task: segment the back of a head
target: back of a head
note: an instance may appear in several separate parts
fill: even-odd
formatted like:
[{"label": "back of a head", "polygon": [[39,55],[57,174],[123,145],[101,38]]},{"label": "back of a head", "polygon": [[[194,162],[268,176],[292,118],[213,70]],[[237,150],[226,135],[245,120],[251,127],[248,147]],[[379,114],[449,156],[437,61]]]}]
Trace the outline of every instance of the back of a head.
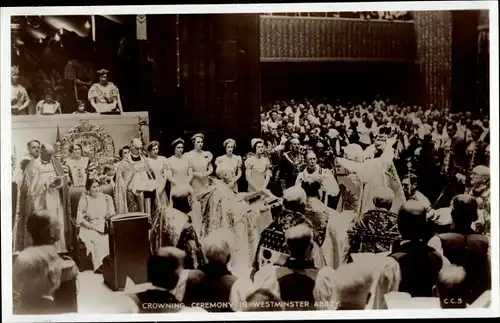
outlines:
[{"label": "back of a head", "polygon": [[148,265],[148,279],[151,284],[169,290],[173,289],[177,284],[179,277],[179,273],[183,268],[186,255],[184,251],[174,247],[164,247],[159,249],[149,258]]},{"label": "back of a head", "polygon": [[268,290],[262,288],[255,291],[249,295],[246,299],[246,306],[242,310],[249,312],[254,311],[259,312],[264,311],[268,312],[269,311],[282,311],[284,310],[280,303],[281,299]]},{"label": "back of a head", "polygon": [[371,294],[370,292],[373,281],[372,272],[367,268],[362,267],[356,263],[351,263],[347,264],[344,264],[338,267],[334,275],[334,290],[333,294],[334,300],[337,303],[338,309],[345,310],[360,310],[364,309],[369,300]]},{"label": "back of a head", "polygon": [[14,289],[21,294],[21,298],[33,298],[35,299],[44,295],[49,295],[60,286],[61,273],[63,261],[59,256],[54,246],[49,245],[29,247],[19,253],[13,265]]},{"label": "back of a head", "polygon": [[320,182],[316,180],[307,180],[302,183],[301,186],[305,193],[306,193],[307,197],[318,197],[321,186]]},{"label": "back of a head", "polygon": [[478,219],[478,204],[476,200],[473,196],[466,194],[461,194],[454,197],[452,201],[452,209],[451,214],[453,221],[454,225],[459,228],[470,228],[472,223]]},{"label": "back of a head", "polygon": [[211,233],[206,237],[202,241],[202,249],[208,263],[213,264],[227,265],[231,257],[231,249],[232,251],[231,243],[229,239],[231,236],[231,232],[227,230],[218,230]]},{"label": "back of a head", "polygon": [[426,218],[426,212],[425,208],[421,202],[413,200],[409,200],[402,205],[398,213],[398,228],[401,235],[404,240],[415,240],[424,239],[428,237],[428,226]]},{"label": "back of a head", "polygon": [[191,212],[191,207],[189,201],[189,197],[191,193],[191,189],[189,186],[185,185],[180,185],[182,186],[177,186],[173,188],[171,193],[173,208],[174,208],[182,212],[187,214],[187,213]]},{"label": "back of a head", "polygon": [[291,257],[298,259],[304,259],[308,257],[308,253],[312,247],[313,229],[306,224],[300,224],[290,228],[285,232],[285,237],[286,241]]},{"label": "back of a head", "polygon": [[294,186],[287,189],[283,192],[283,205],[285,209],[295,212],[304,212],[306,203],[307,196],[305,192],[300,186]]},{"label": "back of a head", "polygon": [[37,246],[40,245],[51,245],[55,243],[58,237],[54,231],[55,222],[58,221],[49,211],[45,210],[40,210],[35,212],[27,218],[26,227],[28,232],[33,240],[33,245]]},{"label": "back of a head", "polygon": [[373,198],[373,202],[375,206],[375,207],[384,209],[389,210],[391,209],[394,197],[394,194],[392,190],[386,187],[382,187],[382,188],[377,189]]},{"label": "back of a head", "polygon": [[443,267],[439,273],[437,278],[436,289],[437,295],[440,300],[441,308],[466,308],[466,301],[469,291],[467,285],[467,274],[464,268],[456,265],[448,265],[450,266]]}]

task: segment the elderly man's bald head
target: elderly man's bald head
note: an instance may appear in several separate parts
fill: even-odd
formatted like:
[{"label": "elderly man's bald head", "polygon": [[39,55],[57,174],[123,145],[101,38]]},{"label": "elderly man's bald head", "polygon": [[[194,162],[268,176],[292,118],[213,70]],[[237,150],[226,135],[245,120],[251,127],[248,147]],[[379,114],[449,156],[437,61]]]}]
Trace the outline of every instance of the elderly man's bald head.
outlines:
[{"label": "elderly man's bald head", "polygon": [[43,144],[40,151],[41,157],[44,160],[50,160],[50,159],[55,153],[56,152],[53,146],[49,144]]},{"label": "elderly man's bald head", "polygon": [[477,188],[488,183],[490,179],[490,168],[483,165],[479,165],[479,166],[474,167],[471,173],[471,185]]},{"label": "elderly man's bald head", "polygon": [[467,286],[467,275],[466,271],[462,266],[450,265],[442,268],[438,275],[434,292],[440,299],[441,308],[466,308],[466,298],[469,293]]},{"label": "elderly man's bald head", "polygon": [[407,240],[422,239],[426,238],[428,233],[428,227],[426,217],[426,210],[424,206],[421,202],[413,200],[409,200],[404,203],[401,207],[398,213],[398,228],[403,239]]},{"label": "elderly man's bald head", "polygon": [[141,149],[143,147],[142,140],[139,138],[133,138],[131,141],[130,146],[137,149]]}]

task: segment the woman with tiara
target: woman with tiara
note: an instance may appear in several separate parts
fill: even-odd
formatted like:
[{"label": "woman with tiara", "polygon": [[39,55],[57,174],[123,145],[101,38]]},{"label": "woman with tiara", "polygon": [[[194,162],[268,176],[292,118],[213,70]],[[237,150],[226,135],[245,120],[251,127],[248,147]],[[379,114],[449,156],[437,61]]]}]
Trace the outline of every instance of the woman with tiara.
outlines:
[{"label": "woman with tiara", "polygon": [[157,184],[156,193],[160,203],[161,207],[166,207],[168,203],[168,200],[165,187],[167,179],[166,175],[168,167],[168,162],[167,158],[163,156],[159,156],[159,151],[160,145],[158,141],[153,141],[147,146],[147,150],[149,155],[147,159],[149,164],[151,167],[156,179]]},{"label": "woman with tiara", "polygon": [[212,153],[203,150],[204,139],[204,135],[200,133],[194,135],[191,139],[194,147],[191,151],[186,154],[190,161],[193,168],[193,177],[191,183],[195,194],[199,192],[208,185],[209,182],[208,177],[212,174],[213,170],[212,164],[211,164],[213,157]]},{"label": "woman with tiara", "polygon": [[197,234],[200,234],[203,222],[201,206],[197,195],[209,186],[209,177],[213,171],[212,161],[213,157],[212,153],[203,150],[204,138],[204,134],[198,133],[191,138],[194,148],[186,154],[192,166],[193,172],[193,177],[191,181],[191,185],[193,189],[192,210],[192,221]]},{"label": "woman with tiara", "polygon": [[246,175],[246,179],[248,183],[248,192],[255,192],[267,189],[271,176],[271,165],[269,159],[263,156],[264,152],[264,143],[262,139],[255,138],[251,140],[251,146],[255,153],[245,161]]},{"label": "woman with tiara", "polygon": [[192,165],[188,157],[184,153],[184,146],[185,140],[178,138],[172,142],[171,146],[174,150],[174,154],[167,159],[167,165],[166,176],[167,180],[171,183],[171,191],[177,186],[190,186],[193,176],[193,170]]},{"label": "woman with tiara", "polygon": [[226,139],[223,144],[226,154],[216,158],[215,162],[216,168],[229,169],[230,171],[230,179],[228,185],[232,188],[234,192],[238,192],[238,186],[237,184],[242,174],[241,168],[242,166],[242,160],[241,156],[235,155],[233,153],[236,146],[235,140],[231,139]]}]

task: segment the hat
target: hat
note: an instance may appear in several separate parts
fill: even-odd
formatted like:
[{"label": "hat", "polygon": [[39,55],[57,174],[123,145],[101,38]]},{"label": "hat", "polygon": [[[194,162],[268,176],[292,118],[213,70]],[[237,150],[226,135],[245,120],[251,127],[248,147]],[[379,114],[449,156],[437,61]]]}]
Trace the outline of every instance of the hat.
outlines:
[{"label": "hat", "polygon": [[97,73],[99,76],[104,74],[108,74],[109,72],[109,70],[105,69],[100,69],[102,70],[98,70]]},{"label": "hat", "polygon": [[236,143],[234,139],[228,138],[230,139],[226,139],[223,143],[224,148],[225,147],[230,143],[232,143],[234,147],[236,147]]},{"label": "hat", "polygon": [[255,148],[256,144],[259,143],[263,143],[263,140],[259,138],[255,138],[251,140],[251,147],[254,148]]},{"label": "hat", "polygon": [[202,133],[198,133],[194,135],[191,137],[192,142],[193,140],[194,142],[196,138],[199,138],[204,139],[204,135]]},{"label": "hat", "polygon": [[172,147],[174,147],[178,145],[180,143],[184,144],[185,142],[182,138],[178,138],[174,140],[171,144]]}]

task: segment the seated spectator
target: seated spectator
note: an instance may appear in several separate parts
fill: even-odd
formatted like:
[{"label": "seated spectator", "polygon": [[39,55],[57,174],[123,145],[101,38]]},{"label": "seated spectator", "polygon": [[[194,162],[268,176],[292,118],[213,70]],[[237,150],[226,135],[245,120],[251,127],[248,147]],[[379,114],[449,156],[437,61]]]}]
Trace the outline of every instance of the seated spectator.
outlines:
[{"label": "seated spectator", "polygon": [[394,258],[399,264],[401,276],[401,282],[399,286],[399,291],[408,293],[413,297],[432,297],[432,291],[437,275],[443,264],[443,258],[436,250],[426,244],[429,239],[428,225],[426,219],[426,209],[421,203],[411,200],[404,203],[398,214],[398,228],[401,235],[402,241],[394,246],[390,257]]},{"label": "seated spectator", "polygon": [[89,114],[91,113],[86,110],[86,105],[84,101],[78,100],[77,101],[77,107],[76,111],[73,112],[73,114]]},{"label": "seated spectator", "polygon": [[333,287],[334,290],[331,305],[336,305],[336,310],[364,310],[371,296],[371,290],[373,279],[371,271],[354,263],[342,265],[334,272]]},{"label": "seated spectator", "polygon": [[472,223],[477,220],[477,203],[473,196],[463,194],[456,196],[452,201],[452,208],[451,213],[453,221],[451,232],[440,234],[441,246],[445,257],[454,265],[462,266],[467,271],[467,277],[466,281],[469,289],[465,299],[469,305],[473,302],[485,291],[491,288],[491,284],[490,261],[488,255],[489,243],[488,238],[481,234],[478,234],[471,229]]},{"label": "seated spectator", "polygon": [[278,297],[268,290],[264,289],[258,289],[248,296],[246,300],[246,306],[243,307],[242,310],[248,312],[260,312],[279,311],[283,311],[284,309],[281,303],[281,301]]},{"label": "seated spectator", "polygon": [[48,88],[47,88],[44,93],[44,99],[38,102],[36,106],[36,114],[39,115],[48,115],[61,114],[61,107],[60,103],[53,99],[52,89]]},{"label": "seated spectator", "polygon": [[450,309],[467,308],[467,295],[469,291],[467,284],[467,275],[466,271],[463,267],[452,265],[444,267],[439,273],[434,291],[435,295],[439,298],[441,308],[446,309]]},{"label": "seated spectator", "polygon": [[86,191],[81,194],[78,204],[76,219],[77,224],[79,227],[79,237],[85,246],[87,254],[91,255],[94,271],[99,273],[102,272],[103,259],[108,256],[110,252],[109,237],[105,229],[105,224],[107,219],[116,214],[115,207],[112,197],[103,193],[99,189],[100,185],[97,179],[89,178],[85,184]]},{"label": "seated spectator", "polygon": [[61,224],[58,218],[50,213],[48,210],[39,210],[32,214],[27,220],[26,224],[28,232],[32,238],[33,242],[33,246],[53,245],[60,240],[61,236],[61,232],[60,228]]},{"label": "seated spectator", "polygon": [[374,195],[373,201],[375,209],[368,211],[362,216],[356,220],[352,227],[348,230],[349,242],[349,251],[348,256],[353,253],[377,253],[390,251],[394,242],[400,241],[400,236],[397,225],[398,216],[390,211],[393,202],[394,194],[390,188],[380,188]]},{"label": "seated spectator", "polygon": [[[199,269],[189,271],[184,302],[185,306],[191,306],[195,303],[204,302],[217,303],[215,302],[229,303],[231,290],[236,278],[227,268],[231,255],[231,243],[227,238],[231,236],[231,233],[220,230],[212,233],[205,238],[202,242],[202,249],[206,259],[206,264]],[[206,310],[210,312],[230,312],[231,308],[223,308],[211,308]]]},{"label": "seated spectator", "polygon": [[61,285],[62,266],[63,262],[57,253],[56,248],[51,245],[28,247],[19,253],[13,265],[13,289],[17,294],[14,303],[14,314],[35,314],[39,315],[48,314],[57,314],[58,310],[54,300],[53,293]]},{"label": "seated spectator", "polygon": [[[32,214],[27,221],[27,230],[33,241],[33,246],[53,246],[61,239],[61,224],[59,218],[55,216],[46,210],[39,210]],[[64,254],[60,256],[61,276],[58,288],[52,296],[56,303],[57,311],[60,312],[68,312],[69,308],[75,309],[74,305],[76,301],[67,294],[70,293],[76,298],[76,285],[76,281],[79,271],[75,262],[67,255]]]},{"label": "seated spectator", "polygon": [[185,286],[185,282],[183,263],[186,255],[182,250],[172,247],[166,247],[158,249],[148,260],[148,281],[154,286],[147,290],[131,295],[131,298],[135,301],[140,312],[145,313],[164,313],[179,312],[184,306],[181,302],[184,296],[182,290]]},{"label": "seated spectator", "polygon": [[[289,256],[284,265],[280,266],[276,266],[272,264],[265,266],[255,274],[254,281],[255,285],[261,288],[267,288],[284,301],[302,301],[303,307],[286,308],[286,310],[313,310],[315,305],[313,291],[316,284],[318,284],[317,278],[319,270],[314,265],[312,258],[313,240],[313,231],[309,225],[302,223],[288,229],[285,233],[285,237],[289,252]],[[326,277],[322,274],[321,277]]]}]

